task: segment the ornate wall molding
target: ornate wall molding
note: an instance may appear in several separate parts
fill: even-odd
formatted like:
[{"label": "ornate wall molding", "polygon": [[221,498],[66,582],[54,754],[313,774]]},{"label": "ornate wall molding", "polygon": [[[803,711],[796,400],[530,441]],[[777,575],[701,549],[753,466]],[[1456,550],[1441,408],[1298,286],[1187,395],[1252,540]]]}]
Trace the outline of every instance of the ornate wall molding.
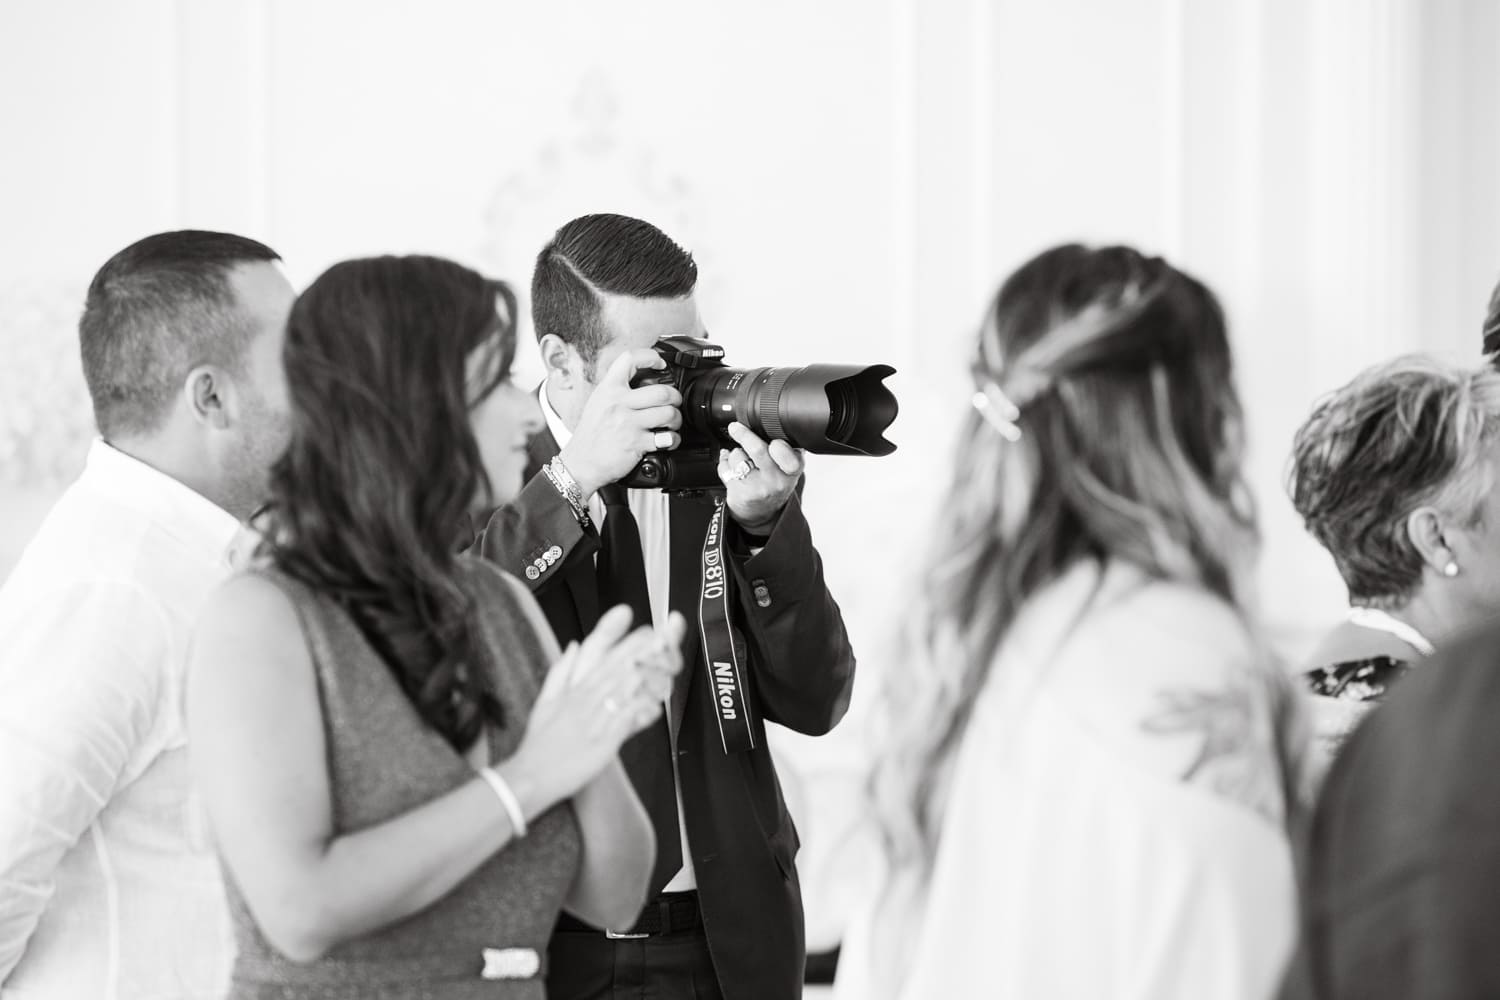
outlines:
[{"label": "ornate wall molding", "polygon": [[95,429],[78,353],[76,322],[83,289],[61,283],[52,285],[10,282],[0,284],[0,396],[0,484],[30,488],[61,485],[77,474]]},{"label": "ornate wall molding", "polygon": [[[555,133],[540,140],[520,165],[498,176],[483,214],[483,236],[476,253],[481,264],[514,284],[526,311],[528,286],[536,255],[560,224],[588,212],[617,212],[647,219],[679,241],[700,259],[715,257],[712,220],[695,185],[670,155],[633,137],[630,125],[633,116],[607,72],[596,69],[585,72],[579,80],[566,117],[557,122]],[[698,296],[707,316],[728,308],[731,277],[723,268],[704,267],[700,273]]]}]

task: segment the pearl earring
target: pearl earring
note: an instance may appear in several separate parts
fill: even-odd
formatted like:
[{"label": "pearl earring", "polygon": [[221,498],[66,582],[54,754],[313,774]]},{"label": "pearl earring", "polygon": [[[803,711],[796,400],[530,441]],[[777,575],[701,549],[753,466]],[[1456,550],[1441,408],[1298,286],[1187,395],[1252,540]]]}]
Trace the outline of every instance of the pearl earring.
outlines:
[{"label": "pearl earring", "polygon": [[1459,569],[1458,564],[1451,560],[1444,565],[1442,572],[1447,577],[1454,577],[1458,575]]}]

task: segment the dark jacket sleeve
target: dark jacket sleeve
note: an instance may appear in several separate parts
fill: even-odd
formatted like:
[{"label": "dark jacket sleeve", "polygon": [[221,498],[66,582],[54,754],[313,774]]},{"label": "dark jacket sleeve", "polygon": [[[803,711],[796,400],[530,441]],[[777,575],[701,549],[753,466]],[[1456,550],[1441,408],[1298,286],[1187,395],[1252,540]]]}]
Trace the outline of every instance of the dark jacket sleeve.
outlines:
[{"label": "dark jacket sleeve", "polygon": [[765,719],[806,735],[821,735],[831,730],[846,712],[852,691],[855,661],[839,607],[826,587],[822,565],[797,494],[787,503],[763,549],[752,555],[742,535],[736,540],[734,562],[740,615],[745,627],[759,705]]},{"label": "dark jacket sleeve", "polygon": [[494,511],[480,532],[473,551],[526,583],[534,593],[545,591],[566,575],[564,570],[593,555],[598,549],[598,535],[591,529],[585,529],[574,516],[571,508],[542,473],[537,473],[528,481],[514,500]]}]

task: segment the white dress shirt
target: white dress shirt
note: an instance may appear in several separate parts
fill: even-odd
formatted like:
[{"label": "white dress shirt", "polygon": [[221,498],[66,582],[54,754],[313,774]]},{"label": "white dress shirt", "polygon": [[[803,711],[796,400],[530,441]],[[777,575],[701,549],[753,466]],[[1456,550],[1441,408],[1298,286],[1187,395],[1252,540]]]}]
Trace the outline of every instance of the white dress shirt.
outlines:
[{"label": "white dress shirt", "polygon": [[[637,522],[643,550],[643,558],[648,587],[648,599],[655,628],[664,627],[669,614],[670,562],[670,508],[668,494],[658,489],[631,489],[626,492],[628,505]],[[696,879],[686,833],[680,783],[676,773],[675,756],[673,760],[683,867],[662,890],[670,893],[696,889]],[[548,400],[544,384],[538,391],[541,408],[549,430],[561,449],[569,443],[572,435]],[[603,501],[596,492],[588,499],[589,515],[602,531],[606,511]],[[670,692],[664,710],[670,719]],[[676,736],[673,732],[674,750]]]},{"label": "white dress shirt", "polygon": [[1149,580],[1132,568],[1078,566],[1027,604],[1015,621],[977,698],[951,774],[934,866],[924,899],[858,922],[846,939],[835,994],[842,1000],[992,997],[1058,1000],[1263,1000],[1273,994],[1293,945],[1296,921],[1292,856],[1285,828],[1285,774],[1278,748],[1278,678],[1262,665],[1242,623],[1225,604],[1202,590]]},{"label": "white dress shirt", "polygon": [[188,637],[206,596],[230,573],[228,554],[240,526],[235,518],[183,484],[96,440],[81,476],[59,499],[0,591],[0,996],[8,1000],[195,1000],[223,996],[234,950],[221,877],[204,815],[190,784],[183,700]]}]

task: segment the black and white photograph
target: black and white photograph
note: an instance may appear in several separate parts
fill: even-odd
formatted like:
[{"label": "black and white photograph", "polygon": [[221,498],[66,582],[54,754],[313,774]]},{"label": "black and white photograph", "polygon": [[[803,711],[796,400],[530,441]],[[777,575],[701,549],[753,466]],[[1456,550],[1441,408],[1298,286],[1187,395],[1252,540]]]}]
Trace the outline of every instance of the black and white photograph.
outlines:
[{"label": "black and white photograph", "polygon": [[1475,1000],[1500,997],[1500,52],[1499,0],[0,0],[0,1000]]}]

